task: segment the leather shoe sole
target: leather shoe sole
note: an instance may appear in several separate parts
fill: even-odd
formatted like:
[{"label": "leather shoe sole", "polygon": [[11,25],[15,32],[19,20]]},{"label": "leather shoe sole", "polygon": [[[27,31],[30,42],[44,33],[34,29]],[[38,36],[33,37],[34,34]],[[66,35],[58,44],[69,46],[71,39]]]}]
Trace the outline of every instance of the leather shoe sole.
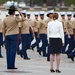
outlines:
[{"label": "leather shoe sole", "polygon": [[6,68],[9,69],[19,69],[17,68]]}]

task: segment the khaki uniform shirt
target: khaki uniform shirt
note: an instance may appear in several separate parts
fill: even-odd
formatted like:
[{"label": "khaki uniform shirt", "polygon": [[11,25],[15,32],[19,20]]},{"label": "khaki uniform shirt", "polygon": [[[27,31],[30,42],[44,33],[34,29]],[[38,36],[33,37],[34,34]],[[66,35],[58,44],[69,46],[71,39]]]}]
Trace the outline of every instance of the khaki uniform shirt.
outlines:
[{"label": "khaki uniform shirt", "polygon": [[73,21],[68,21],[67,19],[65,27],[66,29],[67,27],[69,34],[73,34]]},{"label": "khaki uniform shirt", "polygon": [[27,19],[30,25],[33,27],[33,23],[32,19]]},{"label": "khaki uniform shirt", "polygon": [[64,19],[61,20],[63,27],[65,33],[66,21],[65,19]]},{"label": "khaki uniform shirt", "polygon": [[23,19],[19,19],[13,16],[14,15],[10,15],[4,19],[3,23],[3,27],[4,27],[6,31],[6,35],[11,35],[18,34],[19,33],[18,28],[18,22],[21,22],[22,20]]},{"label": "khaki uniform shirt", "polygon": [[40,22],[39,26],[40,34],[46,34],[47,32],[47,26],[46,21],[41,19]]},{"label": "khaki uniform shirt", "polygon": [[75,19],[74,17],[73,24],[73,29],[74,39],[75,41]]},{"label": "khaki uniform shirt", "polygon": [[[46,25],[48,25],[48,23],[52,21],[52,19],[48,18],[46,21]],[[46,33],[47,35],[47,30]]]},{"label": "khaki uniform shirt", "polygon": [[1,19],[0,20],[0,33],[2,33],[2,27],[3,23]]},{"label": "khaki uniform shirt", "polygon": [[23,22],[20,22],[19,25],[20,28],[21,26],[21,33],[24,34],[29,34],[30,33],[29,30],[31,26],[28,20],[27,19]]},{"label": "khaki uniform shirt", "polygon": [[75,18],[73,21],[73,29],[75,29]]},{"label": "khaki uniform shirt", "polygon": [[[14,16],[18,19],[20,19],[19,16]],[[19,21],[18,24],[18,28],[22,26],[19,25]]]},{"label": "khaki uniform shirt", "polygon": [[38,32],[39,24],[40,24],[39,20],[34,19],[36,20],[33,21],[33,24],[34,32]]},{"label": "khaki uniform shirt", "polygon": [[53,20],[49,18],[46,20],[47,25],[50,21],[51,21]]}]

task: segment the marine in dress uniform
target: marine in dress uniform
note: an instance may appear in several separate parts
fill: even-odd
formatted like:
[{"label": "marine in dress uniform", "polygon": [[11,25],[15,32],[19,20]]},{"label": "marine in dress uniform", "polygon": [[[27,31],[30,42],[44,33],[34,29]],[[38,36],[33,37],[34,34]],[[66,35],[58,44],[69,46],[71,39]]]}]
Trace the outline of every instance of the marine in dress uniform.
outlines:
[{"label": "marine in dress uniform", "polygon": [[[46,30],[47,29],[46,20],[44,20],[44,16],[45,12],[44,11],[40,11],[40,18],[39,31],[39,35],[40,39],[42,42],[42,47],[38,49],[40,50],[38,51],[42,50],[44,58],[46,55],[46,48],[47,44],[46,43],[47,41]],[[40,51],[39,54],[41,54]]]},{"label": "marine in dress uniform", "polygon": [[[48,11],[47,15],[48,19],[47,20],[47,24],[53,20],[53,16],[54,10],[49,10],[51,11]],[[50,46],[48,42],[48,41],[47,39],[47,44],[48,48],[47,53],[47,61],[50,61]]]},{"label": "marine in dress uniform", "polygon": [[[33,22],[31,18],[31,13],[29,12],[27,12],[27,18],[29,22],[29,26],[30,24],[33,28]],[[34,38],[31,30],[34,28],[31,29],[30,27],[30,37],[31,41],[30,39],[30,45],[31,43]],[[32,50],[34,50],[33,47]]]},{"label": "marine in dress uniform", "polygon": [[[67,38],[66,36],[67,40],[66,41],[68,42],[69,46],[66,52],[67,56],[68,55],[74,50],[74,40],[73,27],[73,21],[71,20],[72,16],[72,13],[70,12],[68,12],[67,15],[68,18],[66,22],[66,32]],[[73,60],[73,59],[72,58],[72,60]]]},{"label": "marine in dress uniform", "polygon": [[74,20],[73,18],[73,27],[74,39],[75,41],[75,12],[73,15]]},{"label": "marine in dress uniform", "polygon": [[[75,14],[72,16],[74,17],[73,22],[73,27],[74,39],[74,49],[75,47]],[[74,61],[75,53],[75,48],[69,55],[68,57],[71,58],[72,61]]]},{"label": "marine in dress uniform", "polygon": [[3,39],[2,28],[3,23],[1,19],[0,20],[0,58],[3,58],[1,51],[1,46],[3,46]]},{"label": "marine in dress uniform", "polygon": [[63,12],[59,15],[61,15],[61,20],[59,21],[61,21],[63,25],[64,31],[65,33],[65,21],[66,21],[65,17],[66,13],[64,12]]},{"label": "marine in dress uniform", "polygon": [[40,23],[38,19],[39,13],[37,12],[34,14],[35,18],[33,22],[33,27],[35,38],[36,42],[33,44],[31,46],[32,49],[37,46],[37,53],[39,49],[39,45],[40,39],[38,37],[38,28]]},{"label": "marine in dress uniform", "polygon": [[68,43],[66,40],[67,40],[66,36],[67,37],[65,29],[66,21],[65,17],[66,13],[67,12],[62,12],[61,14],[60,12],[61,18],[61,20],[59,21],[61,21],[63,26],[64,32],[65,44],[62,49],[62,53],[66,53],[65,52],[66,47]]},{"label": "marine in dress uniform", "polygon": [[[20,33],[20,29],[22,28],[18,27],[19,33],[17,39],[17,54],[20,54],[20,51],[19,46],[21,42],[21,40],[20,36],[21,38]],[[17,10],[15,13],[15,17],[19,19],[20,19],[20,16]],[[19,24],[19,23],[18,22],[18,24]]]},{"label": "marine in dress uniform", "polygon": [[[9,15],[8,12],[5,13],[6,17],[10,16]],[[3,46],[4,44],[6,48],[5,41],[5,40],[3,40]]]},{"label": "marine in dress uniform", "polygon": [[[21,32],[22,44],[22,57],[27,60],[29,60],[30,59],[27,54],[27,50],[30,46],[30,31],[29,31],[31,26],[28,20],[29,19],[24,19],[26,20],[23,22],[21,22],[19,23],[21,27]],[[24,16],[26,18],[26,10],[23,10],[22,13]]]},{"label": "marine in dress uniform", "polygon": [[17,69],[15,66],[15,60],[17,48],[17,44],[16,46],[17,42],[17,36],[19,32],[18,31],[18,22],[24,21],[25,20],[24,17],[21,12],[19,12],[21,16],[21,19],[17,19],[19,18],[14,17],[16,9],[14,6],[9,6],[11,7],[8,9],[9,13],[8,11],[9,15],[9,16],[4,19],[3,22],[3,30],[4,38],[6,45],[6,53],[7,65],[7,69]]}]

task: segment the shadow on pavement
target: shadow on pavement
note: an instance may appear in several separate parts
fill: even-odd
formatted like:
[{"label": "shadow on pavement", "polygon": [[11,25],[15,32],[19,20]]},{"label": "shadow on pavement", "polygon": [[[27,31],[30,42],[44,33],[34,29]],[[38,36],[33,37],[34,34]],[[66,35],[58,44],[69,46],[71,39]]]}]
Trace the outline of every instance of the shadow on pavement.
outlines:
[{"label": "shadow on pavement", "polygon": [[8,71],[0,71],[0,72],[11,73],[31,73],[33,72],[25,71],[19,71],[12,70]]}]

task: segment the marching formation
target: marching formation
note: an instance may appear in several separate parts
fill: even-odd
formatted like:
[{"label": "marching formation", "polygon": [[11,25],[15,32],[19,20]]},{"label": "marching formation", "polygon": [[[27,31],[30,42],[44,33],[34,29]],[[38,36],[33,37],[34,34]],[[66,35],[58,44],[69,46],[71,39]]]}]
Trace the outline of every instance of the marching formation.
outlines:
[{"label": "marching formation", "polygon": [[[5,45],[6,51],[7,67],[7,69],[18,69],[15,66],[15,61],[16,53],[21,56],[24,60],[30,60],[30,56],[29,58],[27,52],[28,49],[32,49],[34,52],[35,46],[36,48],[36,49],[39,55],[43,55],[43,57],[47,57],[47,61],[50,61],[50,48],[51,50],[50,44],[51,42],[48,37],[48,33],[47,29],[49,24],[53,21],[55,17],[53,16],[54,14],[54,10],[50,10],[47,14],[48,19],[46,20],[44,16],[45,16],[45,12],[44,11],[36,12],[34,14],[34,19],[31,19],[31,13],[27,13],[26,10],[22,10],[21,12],[17,10],[14,6],[11,6],[8,10],[8,14],[6,14],[6,18],[2,21],[0,18],[0,58],[3,58],[1,51],[1,46]],[[66,54],[67,54],[68,58],[69,58],[73,61],[74,61],[75,53],[75,49],[74,51],[75,45],[75,18],[74,20],[75,16],[74,14],[72,18],[72,14],[71,12],[65,13],[66,12],[61,12],[60,15],[61,16],[61,20],[59,20],[62,24],[63,29],[64,33],[64,37],[65,41],[63,40],[64,41],[63,44],[62,48],[61,53]],[[31,42],[35,39],[36,40],[32,45]],[[21,44],[22,46],[21,51],[19,47],[19,46]],[[40,47],[39,43],[42,42],[42,46]],[[67,17],[66,19],[66,15],[67,13]],[[53,32],[55,31],[50,30]],[[59,72],[59,70],[56,71]],[[54,34],[55,35],[58,33]],[[62,31],[61,29],[60,31]],[[4,37],[4,41],[3,39]],[[52,69],[51,71],[53,71]],[[58,45],[58,42],[57,43]],[[52,54],[52,51],[51,52]]]}]

